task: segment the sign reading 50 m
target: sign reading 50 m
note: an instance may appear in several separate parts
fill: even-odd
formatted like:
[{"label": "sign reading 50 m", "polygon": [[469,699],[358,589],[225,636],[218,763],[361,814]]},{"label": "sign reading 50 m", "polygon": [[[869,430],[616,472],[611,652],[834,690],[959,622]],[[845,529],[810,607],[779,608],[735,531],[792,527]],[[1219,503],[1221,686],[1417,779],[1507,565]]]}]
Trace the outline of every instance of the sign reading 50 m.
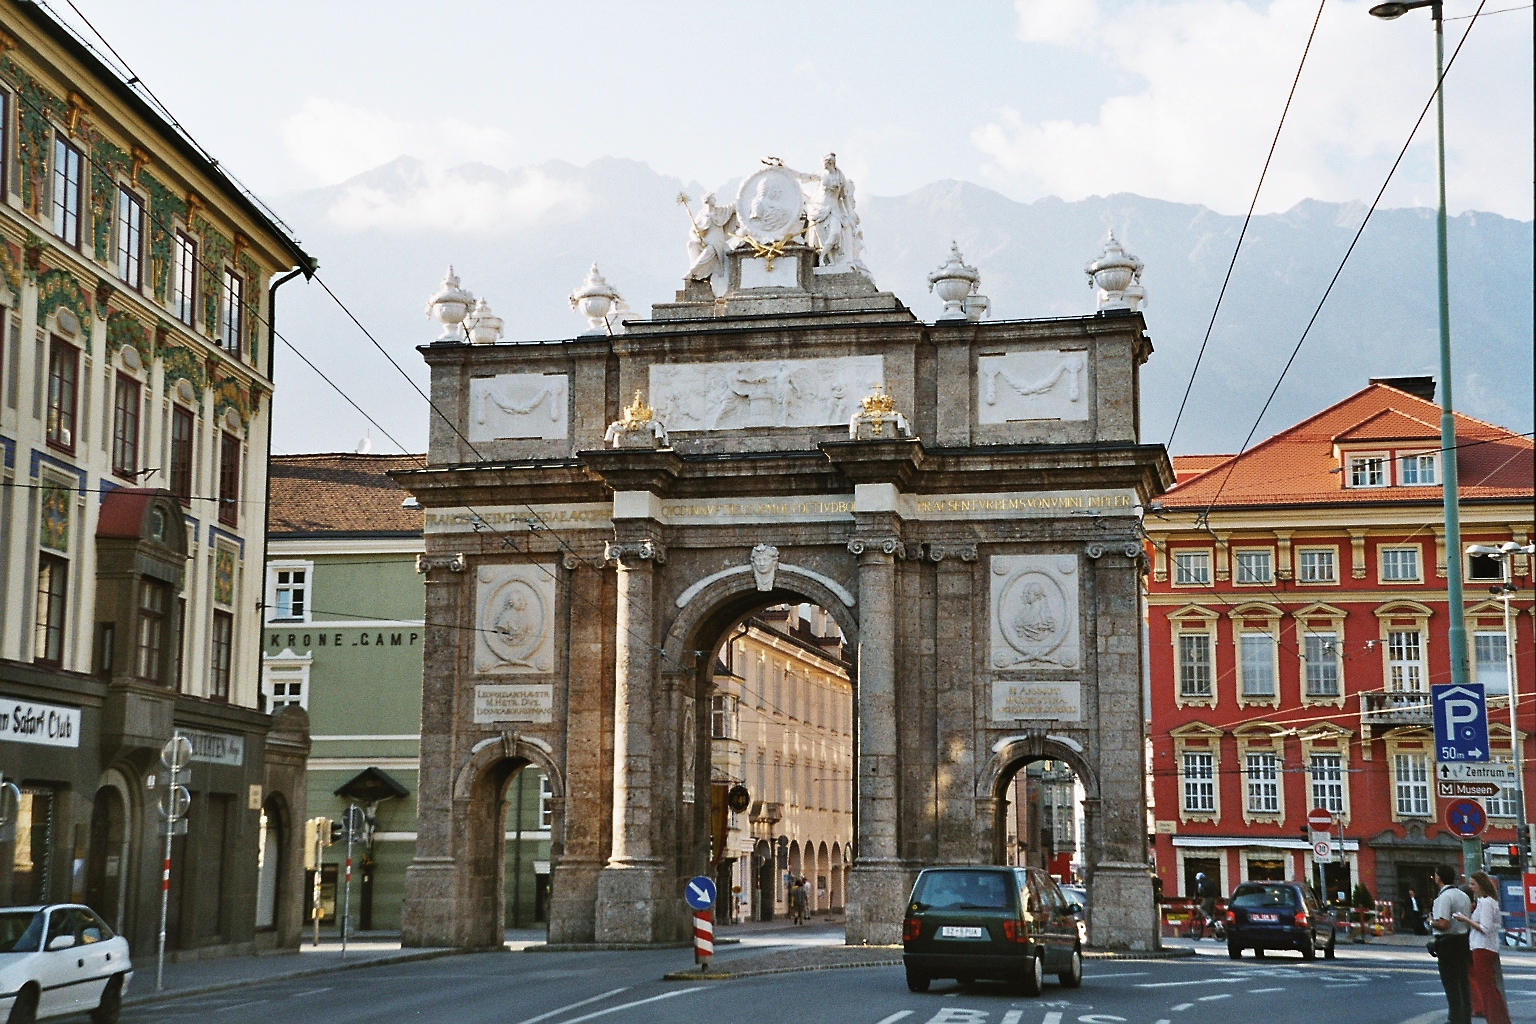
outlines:
[{"label": "sign reading 50 m", "polygon": [[1440,684],[1431,687],[1435,737],[1435,760],[1442,762],[1488,762],[1490,758],[1484,688],[1482,684]]}]

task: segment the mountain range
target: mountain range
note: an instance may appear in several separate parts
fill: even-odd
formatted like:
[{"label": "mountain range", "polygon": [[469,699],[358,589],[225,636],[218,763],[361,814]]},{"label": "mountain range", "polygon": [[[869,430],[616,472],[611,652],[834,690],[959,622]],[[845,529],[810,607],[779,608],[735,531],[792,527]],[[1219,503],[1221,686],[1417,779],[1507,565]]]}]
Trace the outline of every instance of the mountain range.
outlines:
[{"label": "mountain range", "polygon": [[[413,347],[433,340],[437,326],[422,315],[448,264],[505,319],[507,339],[569,338],[586,326],[565,300],[593,261],[642,316],[652,302],[671,300],[686,266],[687,224],[675,198],[683,191],[697,204],[703,189],[627,159],[605,158],[581,167],[559,162],[509,170],[474,163],[442,170],[405,156],[338,185],[291,195],[273,203],[320,262],[320,274],[380,345],[424,390],[427,374]],[[928,290],[926,274],[943,262],[953,240],[979,273],[998,319],[1085,315],[1094,309],[1084,265],[1100,253],[1109,229],[1145,264],[1146,316],[1155,349],[1143,373],[1144,441],[1167,441],[1243,221],[1241,217],[1129,194],[1021,203],[977,184],[937,181],[900,197],[858,196],[867,261],[880,287],[893,291],[920,317],[932,320],[942,305]],[[1234,451],[1242,444],[1366,213],[1362,205],[1307,200],[1284,212],[1252,219],[1171,450],[1176,453]],[[1433,210],[1378,209],[1342,273],[1253,438],[1257,441],[1364,387],[1371,376],[1439,375]],[[1520,433],[1532,430],[1533,223],[1468,211],[1448,223],[1456,409]],[[278,293],[278,329],[406,449],[423,451],[429,413],[424,402],[319,287],[296,280]],[[352,450],[367,433],[375,451],[393,447],[285,348],[279,345],[274,451]],[[735,181],[718,188],[721,199],[734,197]]]}]

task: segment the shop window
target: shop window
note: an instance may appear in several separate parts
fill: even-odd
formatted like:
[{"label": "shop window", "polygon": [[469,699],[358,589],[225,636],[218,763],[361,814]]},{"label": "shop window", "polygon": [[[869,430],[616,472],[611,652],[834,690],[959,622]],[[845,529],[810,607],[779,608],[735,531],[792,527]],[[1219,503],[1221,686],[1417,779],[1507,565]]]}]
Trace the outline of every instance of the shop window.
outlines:
[{"label": "shop window", "polygon": [[1301,582],[1318,583],[1337,583],[1336,555],[1334,549],[1306,549],[1298,552],[1299,560],[1299,576]]},{"label": "shop window", "polygon": [[138,290],[142,287],[142,273],[141,264],[145,210],[143,201],[129,189],[120,186],[117,206],[118,228],[116,258],[118,278],[131,289]]},{"label": "shop window", "polygon": [[1388,678],[1392,691],[1422,692],[1424,669],[1421,636],[1418,630],[1390,630],[1387,637]]},{"label": "shop window", "polygon": [[1307,697],[1330,697],[1339,695],[1339,654],[1337,633],[1308,633],[1303,640],[1303,654],[1305,665],[1305,683]]},{"label": "shop window", "polygon": [[124,478],[136,478],[140,415],[141,387],[138,381],[120,372],[116,379],[113,414],[112,461],[114,474]]},{"label": "shop window", "polygon": [[60,135],[55,135],[52,204],[52,230],[57,237],[76,249],[80,246],[80,224],[82,169],[82,152]]},{"label": "shop window", "polygon": [[1509,682],[1507,652],[1507,635],[1502,631],[1479,631],[1474,634],[1473,642],[1475,669],[1474,681],[1482,684],[1487,695],[1507,695],[1509,691]]},{"label": "shop window", "polygon": [[171,430],[169,488],[183,505],[190,504],[192,485],[193,457],[193,434],[194,420],[192,412],[178,405],[172,405]]},{"label": "shop window", "polygon": [[1175,553],[1175,584],[1184,586],[1205,585],[1210,584],[1210,553],[1206,551],[1180,551]]},{"label": "shop window", "polygon": [[1211,639],[1207,633],[1188,633],[1178,635],[1178,663],[1180,691],[1184,697],[1210,697],[1212,692]]},{"label": "shop window", "polygon": [[68,578],[68,562],[64,558],[40,552],[37,582],[34,658],[37,662],[57,666],[61,664],[63,659]]},{"label": "shop window", "polygon": [[139,627],[137,641],[137,675],[141,679],[158,683],[162,681],[163,656],[166,642],[166,622],[170,604],[169,589],[166,585],[157,581],[140,580],[138,601]]},{"label": "shop window", "polygon": [[233,616],[227,612],[214,610],[212,614],[209,696],[213,699],[225,701],[229,700],[233,633]]},{"label": "shop window", "polygon": [[1247,809],[1254,813],[1277,813],[1279,809],[1278,759],[1273,753],[1248,753],[1245,768],[1247,796]]},{"label": "shop window", "polygon": [[73,454],[75,443],[79,351],[56,336],[51,338],[49,356],[48,395],[46,438],[49,446]]},{"label": "shop window", "polygon": [[1310,761],[1310,770],[1313,807],[1325,809],[1336,815],[1345,814],[1344,775],[1342,756],[1337,754],[1312,754]]},{"label": "shop window", "polygon": [[1402,817],[1428,817],[1430,813],[1429,778],[1427,758],[1422,754],[1397,753],[1394,757],[1394,779],[1397,814]]},{"label": "shop window", "polygon": [[22,787],[15,811],[15,839],[11,849],[11,905],[41,904],[49,902],[54,895],[52,881],[53,855],[56,841],[56,795],[50,788]]},{"label": "shop window", "polygon": [[1215,786],[1214,757],[1211,753],[1185,752],[1183,756],[1183,777],[1184,811],[1199,813],[1215,813]]},{"label": "shop window", "polygon": [[241,446],[239,438],[230,433],[221,433],[219,484],[219,506],[218,517],[221,522],[227,525],[235,525],[238,520],[240,481]]}]

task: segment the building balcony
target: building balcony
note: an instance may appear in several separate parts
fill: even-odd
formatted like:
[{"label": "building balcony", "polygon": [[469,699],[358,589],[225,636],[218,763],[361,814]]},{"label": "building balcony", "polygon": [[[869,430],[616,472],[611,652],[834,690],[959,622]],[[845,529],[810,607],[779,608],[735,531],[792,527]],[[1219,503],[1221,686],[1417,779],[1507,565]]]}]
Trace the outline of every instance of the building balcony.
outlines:
[{"label": "building balcony", "polygon": [[1428,727],[1433,725],[1430,693],[1424,692],[1383,690],[1360,692],[1360,712],[1362,725],[1382,727],[1407,726],[1419,726]]}]

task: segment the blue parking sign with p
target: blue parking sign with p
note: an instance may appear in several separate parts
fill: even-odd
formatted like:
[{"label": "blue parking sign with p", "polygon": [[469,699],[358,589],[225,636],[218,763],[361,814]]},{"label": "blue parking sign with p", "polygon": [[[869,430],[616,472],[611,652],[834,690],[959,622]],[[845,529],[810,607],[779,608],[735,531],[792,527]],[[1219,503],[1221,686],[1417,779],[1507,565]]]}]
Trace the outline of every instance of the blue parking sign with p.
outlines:
[{"label": "blue parking sign with p", "polygon": [[1483,684],[1439,684],[1431,687],[1436,752],[1435,759],[1442,762],[1486,762],[1490,760],[1487,717]]}]

